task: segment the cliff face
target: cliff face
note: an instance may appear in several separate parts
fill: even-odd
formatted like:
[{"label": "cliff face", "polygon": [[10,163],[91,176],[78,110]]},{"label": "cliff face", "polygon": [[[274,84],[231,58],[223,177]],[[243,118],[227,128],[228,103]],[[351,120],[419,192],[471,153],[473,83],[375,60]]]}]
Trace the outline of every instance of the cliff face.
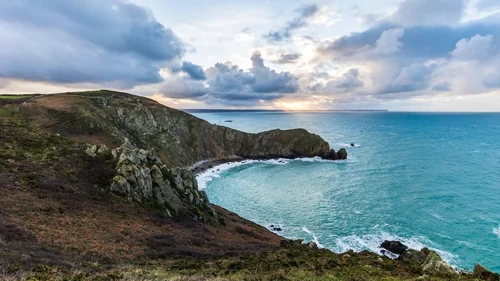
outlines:
[{"label": "cliff face", "polygon": [[145,204],[153,204],[172,217],[189,216],[201,221],[218,221],[217,213],[210,207],[206,194],[199,190],[194,174],[184,168],[202,160],[224,159],[236,157],[244,158],[311,157],[318,156],[330,159],[346,158],[345,151],[337,153],[329,148],[329,144],[318,135],[312,134],[303,129],[287,130],[276,130],[254,134],[247,133],[221,126],[217,126],[183,112],[162,105],[149,99],[122,93],[103,91],[96,92],[73,93],[39,96],[29,100],[19,107],[20,114],[28,118],[33,126],[45,131],[82,143],[89,144],[87,154],[94,157],[99,154],[111,153],[117,162],[114,176],[108,189],[133,201]]},{"label": "cliff face", "polygon": [[[324,249],[318,249],[315,244],[284,240],[266,229],[217,206],[209,204],[205,194],[199,191],[192,173],[180,167],[204,159],[238,155],[244,157],[299,156],[321,156],[337,158],[346,152],[332,153],[322,139],[301,130],[275,131],[258,134],[246,134],[222,127],[213,126],[192,116],[162,106],[152,101],[124,94],[98,92],[81,94],[71,94],[9,100],[5,98],[0,106],[0,226],[0,280],[264,280],[484,280],[499,280],[500,276],[477,264],[472,274],[455,272],[431,250],[408,251],[396,261],[370,252],[336,254]],[[131,141],[124,143],[124,136]],[[114,196],[109,190],[122,196]],[[169,161],[167,166],[161,158]]]},{"label": "cliff face", "polygon": [[337,159],[337,154],[331,151],[328,143],[318,136],[301,129],[284,131],[276,130],[255,134],[246,133],[225,127],[214,125],[181,111],[170,108],[148,99],[127,94],[105,91],[73,93],[38,97],[23,106],[22,110],[41,128],[74,140],[94,144],[106,144],[112,148],[119,147],[126,138],[131,144],[144,149],[154,149],[159,155],[164,164],[170,167],[185,167],[200,161],[210,159],[221,159],[237,156],[246,158],[295,157],[312,157],[316,156]]},{"label": "cliff face", "polygon": [[205,222],[210,221],[217,221],[218,217],[216,211],[211,207],[206,192],[198,190],[197,182],[194,175],[188,170],[181,168],[169,168],[163,164],[156,153],[152,150],[148,151],[143,149],[139,149],[128,142],[126,142],[118,148],[111,150],[106,146],[89,145],[86,151],[87,155],[94,157],[110,155],[117,162],[115,168],[116,174],[112,179],[109,188],[110,191],[123,196],[127,198],[128,200],[151,205],[171,217],[186,216],[191,216],[193,219]]}]

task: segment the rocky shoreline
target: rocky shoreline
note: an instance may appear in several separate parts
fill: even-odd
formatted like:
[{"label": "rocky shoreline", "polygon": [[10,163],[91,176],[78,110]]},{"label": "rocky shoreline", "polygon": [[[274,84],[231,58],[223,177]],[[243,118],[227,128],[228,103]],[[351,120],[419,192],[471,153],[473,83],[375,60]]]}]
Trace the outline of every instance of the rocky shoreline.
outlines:
[{"label": "rocky shoreline", "polygon": [[284,239],[267,229],[209,202],[204,191],[199,191],[195,174],[225,163],[257,159],[316,157],[331,160],[347,159],[347,152],[344,148],[336,152],[320,137],[302,129],[269,131],[258,134],[250,134],[211,124],[188,114],[166,107],[146,98],[109,91],[96,91],[42,96],[22,104],[6,101],[2,108],[4,114],[0,120],[0,162],[0,249],[0,279],[13,280],[232,280],[378,280],[437,280],[486,280],[499,281],[499,276],[477,264],[472,273],[451,271],[438,254],[430,250],[413,251],[394,241],[386,243],[387,250],[402,253],[397,260],[367,251],[337,254],[309,243]]}]

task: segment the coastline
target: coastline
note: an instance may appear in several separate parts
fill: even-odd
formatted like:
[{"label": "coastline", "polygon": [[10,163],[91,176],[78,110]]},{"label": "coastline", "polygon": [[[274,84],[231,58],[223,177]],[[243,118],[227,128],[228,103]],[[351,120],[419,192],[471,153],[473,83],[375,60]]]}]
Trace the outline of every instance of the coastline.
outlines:
[{"label": "coastline", "polygon": [[249,159],[237,156],[231,156],[233,157],[214,159],[212,159],[200,161],[186,168],[191,172],[194,173],[196,176],[208,170],[220,165],[227,163],[242,162],[240,161],[251,160]]},{"label": "coastline", "polygon": [[[278,161],[274,164],[284,165],[289,162],[285,160],[293,161],[299,159],[309,159],[314,160],[314,158],[305,158],[301,157],[289,158],[269,158],[265,157],[258,159],[253,159],[234,156],[235,157],[209,160],[199,162],[190,167],[189,170],[195,174],[200,190],[206,189],[206,183],[211,181],[215,177],[219,177],[220,174],[237,166],[231,164],[240,163],[241,165],[257,163],[272,160]],[[396,236],[391,238],[407,245],[409,250],[420,252],[424,249],[429,249],[439,254],[440,262],[443,262],[442,266],[446,266],[458,274],[466,273],[470,270],[459,266],[446,259],[442,256],[443,251],[431,247],[423,244],[416,247],[410,243],[405,239]],[[339,255],[350,252],[359,253],[367,250],[381,257],[386,257],[395,260],[399,260],[399,255],[390,255],[390,252],[384,252],[382,247],[378,246],[381,251],[375,251],[373,248],[362,250],[351,248],[345,251],[339,252],[327,247],[324,247],[310,231],[304,231],[315,237],[309,242],[303,245],[315,245],[316,248],[325,249],[331,252]],[[252,220],[250,220],[278,236],[286,240],[295,241],[294,238],[287,237],[278,232],[274,231],[267,225],[260,224],[259,222]],[[321,160],[334,163],[339,161],[333,160],[321,159]],[[302,241],[303,244],[306,239],[302,238],[296,241]],[[209,178],[208,180],[204,178],[204,174]],[[381,244],[384,240],[380,240]]]}]

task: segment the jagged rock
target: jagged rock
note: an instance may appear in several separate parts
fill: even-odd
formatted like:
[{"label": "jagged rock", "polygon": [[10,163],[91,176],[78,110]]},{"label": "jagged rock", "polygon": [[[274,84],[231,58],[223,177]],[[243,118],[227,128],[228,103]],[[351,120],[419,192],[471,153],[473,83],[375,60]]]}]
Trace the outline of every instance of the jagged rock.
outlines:
[{"label": "jagged rock", "polygon": [[98,154],[102,154],[108,152],[109,150],[109,148],[105,145],[87,145],[86,154],[92,157],[94,157]]},{"label": "jagged rock", "polygon": [[423,271],[430,274],[452,275],[456,275],[458,273],[457,272],[454,268],[444,261],[442,259],[435,251],[432,251],[428,250],[428,253],[423,265]]},{"label": "jagged rock", "polygon": [[156,205],[163,206],[168,214],[172,216],[177,216],[184,213],[193,212],[198,219],[207,220],[207,215],[217,218],[216,212],[211,208],[206,193],[198,190],[198,186],[194,175],[190,172],[184,169],[179,168],[171,169],[167,168],[153,150],[146,150],[137,148],[126,141],[122,146],[112,151],[112,155],[118,158],[116,169],[117,174],[113,179],[110,189],[111,191],[121,195],[126,196],[129,200],[144,203],[152,202]]},{"label": "jagged rock", "polygon": [[346,160],[348,156],[347,152],[345,148],[341,148],[337,153],[337,156],[339,160]]},{"label": "jagged rock", "polygon": [[317,244],[314,242],[312,241],[306,244],[306,246],[308,246],[310,248],[317,249],[319,248]]},{"label": "jagged rock", "polygon": [[339,160],[337,153],[336,154],[335,150],[332,149],[330,150],[322,156],[323,159],[332,160]]},{"label": "jagged rock", "polygon": [[494,273],[490,271],[481,265],[480,264],[476,264],[473,271],[473,276],[481,280],[496,281],[500,280],[500,274]]},{"label": "jagged rock", "polygon": [[398,241],[389,241],[385,240],[380,246],[380,248],[386,249],[388,251],[394,254],[400,255],[404,253],[408,248],[407,246]]},{"label": "jagged rock", "polygon": [[457,271],[450,265],[446,262],[442,260],[438,253],[427,248],[423,248],[420,252],[412,249],[406,251],[400,255],[398,259],[406,263],[413,264],[417,264],[421,265],[423,272],[432,275],[456,275]]}]

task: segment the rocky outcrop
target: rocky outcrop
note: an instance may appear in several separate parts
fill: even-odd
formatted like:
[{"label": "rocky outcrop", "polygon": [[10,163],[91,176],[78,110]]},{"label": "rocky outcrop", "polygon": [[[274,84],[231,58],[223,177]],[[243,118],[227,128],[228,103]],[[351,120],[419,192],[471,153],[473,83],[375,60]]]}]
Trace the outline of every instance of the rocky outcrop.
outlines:
[{"label": "rocky outcrop", "polygon": [[[275,158],[320,157],[333,160],[347,159],[347,152],[341,149],[338,153],[331,149],[328,143],[319,136],[302,129],[288,130],[274,130],[255,134],[243,132],[223,126],[214,125],[187,113],[167,107],[149,99],[128,94],[108,91],[98,91],[89,93],[69,93],[57,95],[42,96],[28,103],[23,109],[38,125],[62,136],[86,143],[99,144],[106,144],[111,148],[120,146],[124,139],[128,139],[131,144],[143,149],[156,151],[163,163],[169,167],[187,167],[204,160],[225,159],[236,157],[256,159]],[[66,120],[74,120],[70,124]]]},{"label": "rocky outcrop", "polygon": [[[344,148],[337,152],[331,149],[328,143],[319,136],[303,129],[285,130],[274,130],[256,134],[243,132],[226,127],[214,125],[184,112],[167,107],[147,98],[111,91],[97,91],[93,92],[71,93],[41,96],[24,105],[22,110],[37,126],[75,141],[91,144],[85,152],[92,157],[110,151],[117,161],[116,174],[110,187],[111,192],[125,196],[132,201],[159,206],[172,216],[189,214],[202,220],[217,216],[210,207],[206,194],[199,190],[193,172],[183,169],[201,161],[227,159],[253,159],[317,157],[334,160],[347,159],[347,153]],[[124,138],[127,142],[122,145]]]},{"label": "rocky outcrop", "polygon": [[380,248],[382,248],[394,254],[400,255],[404,253],[408,248],[407,246],[403,244],[399,241],[389,241],[385,240],[380,246]]},{"label": "rocky outcrop", "polygon": [[194,175],[190,172],[181,168],[168,168],[153,150],[149,150],[140,149],[134,146],[127,141],[123,145],[116,149],[110,150],[105,146],[89,146],[86,152],[91,156],[109,152],[117,160],[116,169],[116,175],[112,180],[110,187],[110,191],[128,198],[128,200],[150,205],[159,208],[172,217],[183,215],[190,215],[199,220],[204,221],[210,218],[217,219],[217,215],[210,205],[206,193],[198,190],[197,182]]},{"label": "rocky outcrop", "polygon": [[500,274],[494,273],[490,271],[481,265],[480,264],[476,264],[473,271],[473,277],[474,277],[481,280],[495,281],[499,281],[500,279]]},{"label": "rocky outcrop", "polygon": [[419,264],[424,272],[431,275],[458,275],[458,273],[455,268],[454,268],[442,259],[437,252],[425,248],[420,251],[418,251],[411,249],[406,251],[399,256],[399,260],[408,263],[415,264]]},{"label": "rocky outcrop", "polygon": [[346,160],[348,156],[347,151],[343,148],[336,152],[332,149],[321,157],[324,159],[331,160]]}]

